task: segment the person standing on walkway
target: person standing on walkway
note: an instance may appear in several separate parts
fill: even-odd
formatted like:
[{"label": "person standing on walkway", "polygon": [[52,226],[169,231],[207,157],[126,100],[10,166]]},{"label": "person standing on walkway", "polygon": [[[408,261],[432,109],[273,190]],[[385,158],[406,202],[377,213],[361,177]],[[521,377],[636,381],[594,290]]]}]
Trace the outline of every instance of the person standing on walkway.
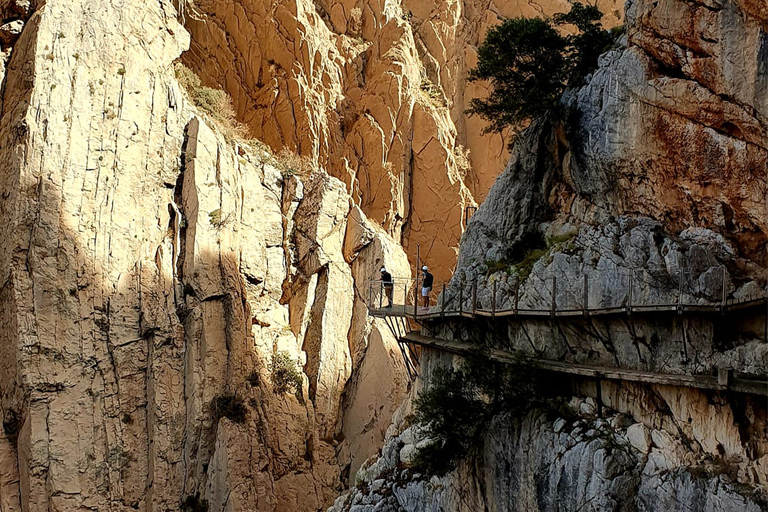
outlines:
[{"label": "person standing on walkway", "polygon": [[380,270],[381,274],[382,288],[383,286],[384,293],[388,301],[387,308],[392,308],[393,304],[393,293],[394,285],[392,276],[383,265]]},{"label": "person standing on walkway", "polygon": [[432,290],[433,284],[433,275],[429,272],[428,268],[425,264],[422,268],[423,273],[422,280],[422,289],[423,307],[430,307],[430,295]]}]

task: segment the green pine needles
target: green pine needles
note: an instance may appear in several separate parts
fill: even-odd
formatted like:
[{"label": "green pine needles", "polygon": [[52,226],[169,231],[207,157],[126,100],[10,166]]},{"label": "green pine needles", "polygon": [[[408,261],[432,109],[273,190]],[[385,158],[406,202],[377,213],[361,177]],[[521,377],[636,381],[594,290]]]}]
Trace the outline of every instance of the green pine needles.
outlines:
[{"label": "green pine needles", "polygon": [[[550,18],[512,18],[491,29],[478,51],[478,65],[469,74],[469,81],[490,80],[491,91],[488,97],[473,99],[467,112],[471,115],[478,115],[491,123],[485,132],[500,132],[506,128],[521,129],[529,120],[548,115],[558,119],[566,114],[560,100],[566,88],[581,85],[586,77],[597,68],[598,57],[613,46],[620,35],[620,31],[603,29],[600,21],[603,15],[596,6],[588,6],[577,2],[573,4],[570,11]],[[557,27],[565,25],[576,27],[574,33],[564,36]]]}]

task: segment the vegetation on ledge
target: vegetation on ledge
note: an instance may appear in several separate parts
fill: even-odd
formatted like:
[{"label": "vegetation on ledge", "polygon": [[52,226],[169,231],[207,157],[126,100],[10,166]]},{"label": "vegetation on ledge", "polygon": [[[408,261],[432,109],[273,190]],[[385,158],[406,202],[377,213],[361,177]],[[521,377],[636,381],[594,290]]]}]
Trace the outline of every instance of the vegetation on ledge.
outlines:
[{"label": "vegetation on ledge", "polygon": [[521,359],[512,364],[495,363],[478,355],[456,368],[440,368],[436,369],[429,386],[416,398],[414,419],[424,430],[430,442],[417,450],[411,465],[414,470],[429,475],[443,475],[455,468],[461,460],[476,453],[482,445],[484,435],[493,417],[503,412],[517,418],[521,417],[533,408],[544,404],[544,382],[532,362]]},{"label": "vegetation on ledge", "polygon": [[[559,14],[551,19],[518,17],[506,20],[489,31],[478,52],[478,65],[469,74],[469,81],[490,80],[491,91],[488,97],[473,99],[467,112],[471,115],[478,115],[491,123],[486,131],[500,132],[507,128],[520,129],[530,120],[547,115],[561,119],[566,112],[560,100],[566,88],[581,85],[586,77],[596,69],[599,56],[613,46],[620,35],[620,31],[604,30],[600,22],[603,15],[596,6],[590,6],[575,2],[568,13]],[[575,33],[563,35],[561,26],[574,27]]]}]

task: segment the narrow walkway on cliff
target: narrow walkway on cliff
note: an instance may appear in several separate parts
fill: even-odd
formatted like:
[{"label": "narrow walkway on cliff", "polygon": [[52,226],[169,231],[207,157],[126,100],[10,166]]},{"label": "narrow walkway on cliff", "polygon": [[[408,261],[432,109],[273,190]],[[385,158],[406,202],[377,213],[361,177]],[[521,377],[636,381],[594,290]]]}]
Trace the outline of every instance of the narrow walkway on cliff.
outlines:
[{"label": "narrow walkway on cliff", "polygon": [[[503,363],[511,363],[519,359],[522,353],[498,348],[487,348],[471,342],[442,339],[422,334],[434,330],[436,326],[456,320],[481,318],[491,322],[498,321],[503,333],[503,322],[546,321],[561,323],[596,319],[639,318],[664,321],[678,317],[696,317],[727,322],[735,317],[765,318],[764,339],[768,343],[768,296],[753,296],[740,299],[728,299],[724,288],[719,302],[686,302],[682,291],[674,303],[633,303],[631,290],[621,306],[590,308],[589,278],[582,275],[583,289],[582,308],[559,308],[557,302],[557,280],[552,278],[548,295],[552,298],[548,309],[520,308],[519,286],[515,286],[514,299],[510,308],[496,308],[496,286],[493,282],[489,305],[479,301],[477,283],[460,283],[451,293],[445,284],[431,307],[416,305],[416,298],[421,299],[421,291],[412,279],[393,279],[391,286],[381,281],[370,281],[368,301],[369,315],[385,320],[390,330],[398,340],[406,366],[413,377],[417,376],[420,359],[420,347],[468,357],[479,356]],[[529,360],[543,371],[593,380],[598,384],[603,380],[645,383],[768,396],[768,377],[748,378],[736,378],[733,371],[727,368],[719,369],[717,375],[675,374],[550,360],[528,356]],[[414,290],[418,290],[419,297],[415,297]]]}]

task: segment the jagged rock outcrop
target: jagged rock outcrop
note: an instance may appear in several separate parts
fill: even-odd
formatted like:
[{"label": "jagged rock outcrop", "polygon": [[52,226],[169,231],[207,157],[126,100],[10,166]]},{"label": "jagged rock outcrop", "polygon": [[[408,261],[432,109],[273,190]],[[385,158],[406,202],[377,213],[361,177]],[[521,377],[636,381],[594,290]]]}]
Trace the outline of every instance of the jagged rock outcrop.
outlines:
[{"label": "jagged rock outcrop", "polygon": [[733,242],[739,256],[761,264],[764,258],[765,235],[766,151],[764,147],[766,124],[764,85],[766,74],[761,35],[766,22],[765,15],[736,0],[717,2],[648,2],[633,0],[627,4],[627,46],[605,54],[590,83],[565,99],[578,110],[578,118],[564,124],[538,122],[516,141],[508,167],[471,223],[464,238],[458,269],[476,267],[490,260],[517,261],[532,246],[531,239],[555,233],[562,225],[605,224],[613,216],[629,214],[646,216],[660,222],[672,233],[692,227],[710,228]]},{"label": "jagged rock outcrop", "polygon": [[[341,182],[319,171],[303,179],[279,171],[273,158],[258,147],[228,140],[192,106],[174,78],[173,62],[190,43],[171,2],[130,1],[112,4],[50,0],[34,10],[9,52],[0,111],[0,231],[5,242],[0,249],[0,388],[4,429],[0,435],[0,507],[4,510],[175,510],[207,504],[209,510],[301,511],[322,509],[344,488],[349,466],[378,450],[396,404],[382,404],[384,396],[398,402],[409,383],[392,336],[364,313],[367,296],[359,292],[383,263],[407,278],[410,270],[403,249],[361,215]],[[283,390],[275,379],[275,356],[283,353],[300,386]],[[386,368],[389,376],[372,389],[360,381],[372,368]],[[347,228],[348,217],[371,229],[369,237]]]},{"label": "jagged rock outcrop", "polygon": [[[548,310],[552,307],[552,277],[559,279],[554,302],[562,309],[583,309],[583,275],[589,275],[588,305],[593,308],[665,303],[715,303],[764,295],[765,195],[765,101],[764,9],[737,0],[680,2],[631,0],[627,5],[627,36],[620,47],[604,55],[589,84],[564,98],[578,113],[564,122],[539,120],[517,138],[508,166],[470,222],[462,240],[457,271],[444,300],[457,300],[460,282],[478,282],[478,300],[487,310],[495,282],[498,306],[509,310],[516,281],[520,284],[520,307]],[[445,477],[426,479],[409,468],[415,449],[425,443],[424,434],[404,423],[394,423],[382,452],[358,472],[356,487],[338,499],[331,510],[646,510],[764,510],[768,485],[765,399],[660,385],[602,382],[601,400],[609,412],[606,420],[594,418],[595,383],[580,381],[567,391],[576,396],[570,415],[548,415],[536,410],[521,418],[497,417],[485,435],[482,451]],[[765,379],[768,367],[762,313],[725,322],[715,318],[582,320],[430,323],[430,335],[505,346],[535,357],[657,372],[712,375],[720,366]],[[458,363],[447,356],[428,351],[422,355],[422,378],[428,386],[434,368]],[[466,308],[471,294],[463,293]]]},{"label": "jagged rock outcrop", "polygon": [[[508,157],[503,137],[483,133],[485,123],[464,113],[471,98],[487,93],[485,84],[466,84],[466,73],[476,64],[476,48],[488,29],[505,17],[524,15],[549,15],[569,9],[567,1],[518,3],[462,1],[418,1],[376,2],[331,0],[275,2],[197,0],[187,8],[186,23],[192,35],[192,47],[183,60],[213,84],[223,87],[233,96],[239,115],[257,137],[276,149],[288,147],[315,159],[331,174],[344,181],[364,212],[403,244],[414,264],[417,244],[421,244],[421,256],[434,269],[439,280],[448,278],[456,260],[456,247],[466,222],[465,207],[483,199]],[[608,0],[600,3],[611,26],[624,16],[620,1]],[[469,149],[468,161],[463,148]]]},{"label": "jagged rock outcrop", "polygon": [[[569,405],[573,415],[583,415],[581,419],[566,418],[537,411],[518,419],[503,415],[497,417],[490,426],[481,453],[448,476],[427,478],[408,468],[413,448],[423,442],[423,434],[415,427],[409,427],[387,441],[380,456],[358,472],[356,488],[338,498],[329,511],[340,512],[451,510],[468,512],[478,510],[511,511],[665,511],[689,510],[742,512],[764,510],[765,497],[733,481],[736,476],[765,483],[767,457],[755,462],[748,457],[711,455],[698,439],[702,434],[709,439],[733,438],[735,428],[724,419],[732,418],[728,405],[709,405],[706,398],[697,400],[694,393],[659,387],[648,390],[615,388],[616,394],[609,394],[609,402],[627,392],[633,393],[631,414],[613,412],[603,419],[594,417],[595,403],[593,399],[573,399]],[[695,428],[690,439],[691,425],[710,416],[725,420],[705,433]],[[757,436],[766,419],[764,412],[753,432]],[[659,404],[670,406],[668,413],[660,412]],[[611,406],[624,407],[629,404],[616,401]]]}]

